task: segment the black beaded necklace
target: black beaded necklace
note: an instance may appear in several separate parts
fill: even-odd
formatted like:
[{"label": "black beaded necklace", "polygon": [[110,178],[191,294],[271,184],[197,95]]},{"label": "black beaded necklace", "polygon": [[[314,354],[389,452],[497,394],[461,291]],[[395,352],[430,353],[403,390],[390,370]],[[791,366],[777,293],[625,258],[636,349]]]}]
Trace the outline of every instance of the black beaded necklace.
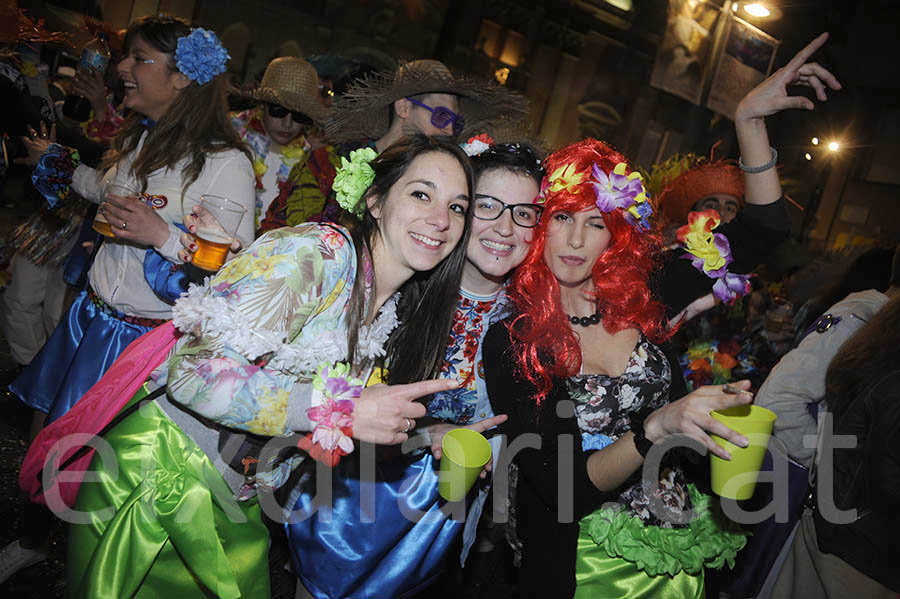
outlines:
[{"label": "black beaded necklace", "polygon": [[598,311],[589,316],[585,316],[581,317],[575,316],[569,316],[569,320],[572,324],[581,326],[586,327],[593,325],[599,324],[601,320],[601,315],[599,311]]}]

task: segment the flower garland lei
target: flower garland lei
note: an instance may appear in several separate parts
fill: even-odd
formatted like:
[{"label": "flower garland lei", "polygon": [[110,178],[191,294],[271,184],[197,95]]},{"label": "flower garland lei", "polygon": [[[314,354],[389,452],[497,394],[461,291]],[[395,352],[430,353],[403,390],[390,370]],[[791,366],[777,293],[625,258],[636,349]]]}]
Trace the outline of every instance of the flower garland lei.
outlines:
[{"label": "flower garland lei", "polygon": [[[271,141],[266,132],[263,125],[262,107],[256,108],[239,114],[233,117],[233,121],[241,139],[250,146],[253,156],[252,164],[256,181],[256,189],[257,197],[256,201],[257,221],[262,220],[262,201],[261,194],[267,191],[263,186],[262,179],[269,167],[266,162],[270,149]],[[306,140],[303,136],[299,136],[286,146],[282,146],[282,154],[281,164],[276,175],[279,196],[291,187],[289,176],[295,166],[307,158]]]},{"label": "flower garland lei", "polygon": [[354,450],[353,433],[352,429],[355,400],[360,398],[364,382],[351,376],[349,364],[338,363],[333,365],[323,364],[313,378],[312,385],[323,397],[321,403],[308,409],[307,414],[310,420],[316,424],[312,432],[301,438],[297,445],[301,450],[307,451],[311,457],[332,467],[336,465],[342,456],[347,455]]},{"label": "flower garland lei", "polygon": [[378,153],[374,149],[366,147],[351,152],[349,162],[345,157],[341,157],[341,165],[338,169],[332,187],[336,194],[336,201],[343,209],[362,220],[365,210],[365,205],[359,201],[375,178],[375,173],[369,163],[377,157]]},{"label": "flower garland lei", "polygon": [[178,38],[175,54],[175,62],[179,71],[200,85],[204,85],[226,70],[226,64],[230,56],[214,32],[201,28],[194,28],[189,35]]},{"label": "flower garland lei", "polygon": [[714,209],[700,212],[691,212],[688,217],[688,223],[677,230],[677,238],[689,255],[683,257],[690,260],[695,268],[716,281],[713,287],[713,294],[718,300],[731,304],[737,299],[750,292],[749,275],[742,275],[729,272],[727,267],[733,261],[728,240],[723,234],[711,232],[721,224],[720,215]]}]

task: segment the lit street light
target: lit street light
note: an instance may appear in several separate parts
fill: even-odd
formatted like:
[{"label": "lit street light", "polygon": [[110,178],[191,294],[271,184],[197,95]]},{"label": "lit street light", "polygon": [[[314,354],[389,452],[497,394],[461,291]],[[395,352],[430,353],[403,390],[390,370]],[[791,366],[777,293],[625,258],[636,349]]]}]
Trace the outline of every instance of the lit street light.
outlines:
[{"label": "lit street light", "polygon": [[805,156],[806,160],[811,161],[812,159],[812,157],[810,153],[805,153]]},{"label": "lit street light", "polygon": [[815,146],[816,146],[819,144],[819,140],[816,136],[811,139],[811,143]]},{"label": "lit street light", "polygon": [[766,6],[761,3],[751,3],[743,5],[744,11],[753,16],[759,18],[764,18],[770,16],[771,12]]},{"label": "lit street light", "polygon": [[828,145],[828,149],[833,152],[837,152],[839,150],[840,146],[838,142],[836,141],[830,141]]}]

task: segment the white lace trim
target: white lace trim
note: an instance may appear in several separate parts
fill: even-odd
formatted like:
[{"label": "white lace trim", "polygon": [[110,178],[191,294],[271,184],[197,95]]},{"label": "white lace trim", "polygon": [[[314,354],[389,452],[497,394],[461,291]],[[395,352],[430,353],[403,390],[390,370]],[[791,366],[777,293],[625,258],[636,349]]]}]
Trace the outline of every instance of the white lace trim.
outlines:
[{"label": "white lace trim", "polygon": [[[175,302],[172,312],[173,326],[183,332],[198,335],[202,333],[216,335],[226,345],[251,361],[270,353],[268,367],[296,376],[314,371],[324,362],[332,363],[345,360],[348,353],[345,335],[333,331],[317,336],[315,344],[286,343],[287,331],[268,331],[254,328],[247,317],[227,297],[210,295],[208,286],[190,285],[188,293]],[[395,294],[383,306],[372,325],[360,327],[357,346],[359,357],[370,359],[385,356],[384,345],[393,329],[399,324],[396,313],[399,294]]]}]

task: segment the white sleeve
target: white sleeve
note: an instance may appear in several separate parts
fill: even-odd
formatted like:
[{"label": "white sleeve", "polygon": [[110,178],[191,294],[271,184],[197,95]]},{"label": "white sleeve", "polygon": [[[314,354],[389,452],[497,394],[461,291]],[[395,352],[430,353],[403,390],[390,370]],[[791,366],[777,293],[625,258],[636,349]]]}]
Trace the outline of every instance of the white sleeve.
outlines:
[{"label": "white sleeve", "polygon": [[211,179],[205,192],[227,198],[244,207],[246,211],[239,226],[236,236],[244,248],[248,247],[255,239],[256,181],[252,165],[249,159],[241,152],[233,150],[228,158],[216,162],[214,170],[210,173]]},{"label": "white sleeve", "polygon": [[83,164],[79,164],[72,176],[72,187],[79,195],[88,200],[98,204],[101,202],[103,172],[87,166]]},{"label": "white sleeve", "polygon": [[[245,208],[246,212],[240,223],[236,236],[244,248],[248,247],[254,239],[255,229],[255,179],[251,162],[241,151],[232,150],[209,160],[199,180],[190,186],[190,190],[198,196],[209,194],[224,197],[237,203]],[[170,222],[169,226],[170,234],[168,240],[158,251],[168,260],[178,264],[183,263],[178,257],[178,251],[183,249],[180,239],[183,232]],[[235,255],[229,251],[229,259]]]}]

